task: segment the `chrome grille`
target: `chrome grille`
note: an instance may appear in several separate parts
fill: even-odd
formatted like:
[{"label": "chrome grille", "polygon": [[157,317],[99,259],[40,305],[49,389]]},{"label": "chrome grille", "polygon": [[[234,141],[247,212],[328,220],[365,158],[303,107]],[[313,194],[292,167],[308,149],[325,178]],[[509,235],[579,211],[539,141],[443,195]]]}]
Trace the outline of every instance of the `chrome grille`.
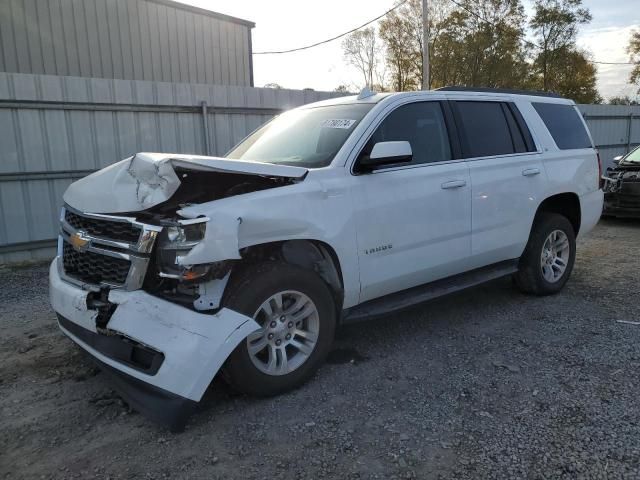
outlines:
[{"label": "chrome grille", "polygon": [[77,230],[83,230],[93,236],[119,241],[133,243],[137,243],[143,228],[127,222],[116,222],[82,216],[66,209],[65,216],[66,222],[72,227]]},{"label": "chrome grille", "polygon": [[131,262],[125,259],[112,257],[95,253],[90,251],[82,252],[76,251],[70,244],[65,242],[63,246],[63,264],[65,273],[84,282],[92,284],[99,284],[102,282],[106,282],[110,284],[121,285],[125,283],[131,266]]},{"label": "chrome grille", "polygon": [[90,290],[97,290],[103,287],[120,288],[127,290],[135,290],[142,286],[154,244],[161,227],[138,222],[135,218],[83,213],[74,210],[69,207],[64,207],[60,217],[61,225],[58,248],[60,274],[66,280]]}]

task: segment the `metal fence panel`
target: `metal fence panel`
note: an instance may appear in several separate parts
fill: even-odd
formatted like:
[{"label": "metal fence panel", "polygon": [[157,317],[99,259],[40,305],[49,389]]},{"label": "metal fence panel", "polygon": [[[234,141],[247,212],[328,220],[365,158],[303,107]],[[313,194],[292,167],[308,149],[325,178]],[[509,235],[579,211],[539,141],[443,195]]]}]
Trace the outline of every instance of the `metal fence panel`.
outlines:
[{"label": "metal fence panel", "polygon": [[[140,151],[160,151],[180,153],[222,155],[241,139],[280,111],[311,102],[328,98],[339,94],[325,92],[261,89],[249,87],[155,82],[5,73],[0,73],[0,263],[52,257],[57,227],[57,218],[63,192],[73,180]],[[201,71],[203,79],[214,74]]]},{"label": "metal fence panel", "polygon": [[[181,153],[222,155],[242,138],[280,111],[306,103],[325,99],[338,94],[326,92],[262,89],[247,87],[35,75],[0,73],[0,263],[52,257],[57,227],[57,218],[63,192],[73,180],[140,151],[161,151]],[[610,165],[613,157],[640,143],[640,107],[580,105],[605,165]],[[203,71],[204,78],[216,73]]]},{"label": "metal fence panel", "polygon": [[627,152],[632,148],[640,144],[640,106],[598,105],[578,105],[588,125],[595,143],[600,152],[602,162],[605,169],[613,164],[613,158]]}]

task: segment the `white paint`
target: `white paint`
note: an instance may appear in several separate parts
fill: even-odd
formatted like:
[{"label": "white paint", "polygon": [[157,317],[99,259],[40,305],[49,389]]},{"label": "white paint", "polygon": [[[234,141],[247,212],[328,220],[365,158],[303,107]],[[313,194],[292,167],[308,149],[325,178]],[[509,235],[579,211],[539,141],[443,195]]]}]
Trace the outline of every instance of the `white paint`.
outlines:
[{"label": "white paint", "polygon": [[[366,102],[377,102],[355,129],[327,168],[309,169],[208,157],[195,157],[166,154],[137,154],[134,162],[128,159],[71,186],[64,199],[76,208],[94,213],[143,210],[147,204],[168,198],[175,185],[173,166],[194,170],[234,172],[302,179],[292,184],[184,207],[177,213],[185,219],[208,218],[205,238],[179,261],[185,265],[241,258],[239,250],[253,245],[296,239],[322,241],[336,252],[344,282],[344,308],[391,293],[492,263],[519,257],[526,244],[536,209],[545,198],[559,193],[574,192],[580,199],[582,224],[579,234],[584,235],[596,224],[602,209],[602,191],[598,189],[598,171],[594,149],[560,151],[532,106],[531,101],[572,104],[569,100],[500,94],[459,92],[415,92],[367,97]],[[383,119],[400,106],[413,102],[444,99],[473,99],[515,101],[526,121],[538,148],[538,152],[412,165],[401,165],[356,176],[351,169],[359,153]],[[198,401],[213,376],[236,345],[259,326],[255,321],[225,308],[215,315],[203,315],[140,291],[128,292],[112,290],[108,298],[119,306],[107,326],[163,352],[168,357],[157,375],[150,377],[104,357],[76,339],[88,351],[111,366],[166,390]],[[51,272],[51,301],[55,310],[86,328],[92,328],[93,314],[86,310],[86,293],[61,281],[53,262]],[[323,103],[359,102],[353,97]],[[522,175],[537,169],[538,175]]]},{"label": "white paint", "polygon": [[[101,361],[122,372],[150,384],[194,401],[199,401],[215,375],[233,349],[251,333],[260,327],[253,319],[226,308],[214,315],[197,313],[175,304],[150,295],[140,290],[132,292],[112,290],[109,295],[109,301],[119,304],[106,327],[162,352],[166,357],[157,374],[151,376],[106,357],[62,328],[63,332],[84,349]],[[50,299],[55,310],[69,320],[95,332],[95,322],[91,328],[89,315],[96,315],[86,310],[86,292],[61,280],[57,270],[57,258],[50,267]],[[79,298],[84,300],[85,309],[73,308]]]},{"label": "white paint", "polygon": [[54,311],[66,318],[73,318],[75,323],[93,332],[96,332],[95,318],[98,312],[87,310],[86,299],[88,292],[63,281],[60,277],[58,271],[58,263],[57,258],[51,262],[49,273],[49,296],[51,305]]},{"label": "white paint", "polygon": [[389,158],[398,157],[408,157],[412,155],[412,151],[410,143],[407,141],[386,141],[376,143],[373,148],[370,155],[371,159]]}]

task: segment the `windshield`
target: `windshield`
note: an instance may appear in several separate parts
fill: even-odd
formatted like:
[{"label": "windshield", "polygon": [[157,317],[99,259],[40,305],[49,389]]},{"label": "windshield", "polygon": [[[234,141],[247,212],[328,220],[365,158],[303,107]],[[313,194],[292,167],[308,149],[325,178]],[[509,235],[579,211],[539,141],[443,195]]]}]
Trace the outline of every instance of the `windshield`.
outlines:
[{"label": "windshield", "polygon": [[627,163],[636,162],[640,163],[640,147],[637,147],[637,148],[633,150],[625,157],[624,156],[623,162]]},{"label": "windshield", "polygon": [[373,106],[373,104],[347,104],[296,110],[285,112],[257,130],[227,154],[227,158],[259,162],[316,168],[328,166],[338,151],[359,122]]}]

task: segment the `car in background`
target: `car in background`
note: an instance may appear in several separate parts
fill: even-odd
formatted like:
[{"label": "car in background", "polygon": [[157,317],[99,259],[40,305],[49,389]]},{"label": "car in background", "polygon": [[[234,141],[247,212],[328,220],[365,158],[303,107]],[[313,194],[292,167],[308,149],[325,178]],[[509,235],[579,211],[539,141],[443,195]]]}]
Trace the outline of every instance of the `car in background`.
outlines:
[{"label": "car in background", "polygon": [[631,217],[640,218],[640,146],[638,146],[625,155],[614,158],[614,166],[607,169],[606,174],[604,178],[605,182],[603,189],[605,193],[603,215],[615,217]]}]

